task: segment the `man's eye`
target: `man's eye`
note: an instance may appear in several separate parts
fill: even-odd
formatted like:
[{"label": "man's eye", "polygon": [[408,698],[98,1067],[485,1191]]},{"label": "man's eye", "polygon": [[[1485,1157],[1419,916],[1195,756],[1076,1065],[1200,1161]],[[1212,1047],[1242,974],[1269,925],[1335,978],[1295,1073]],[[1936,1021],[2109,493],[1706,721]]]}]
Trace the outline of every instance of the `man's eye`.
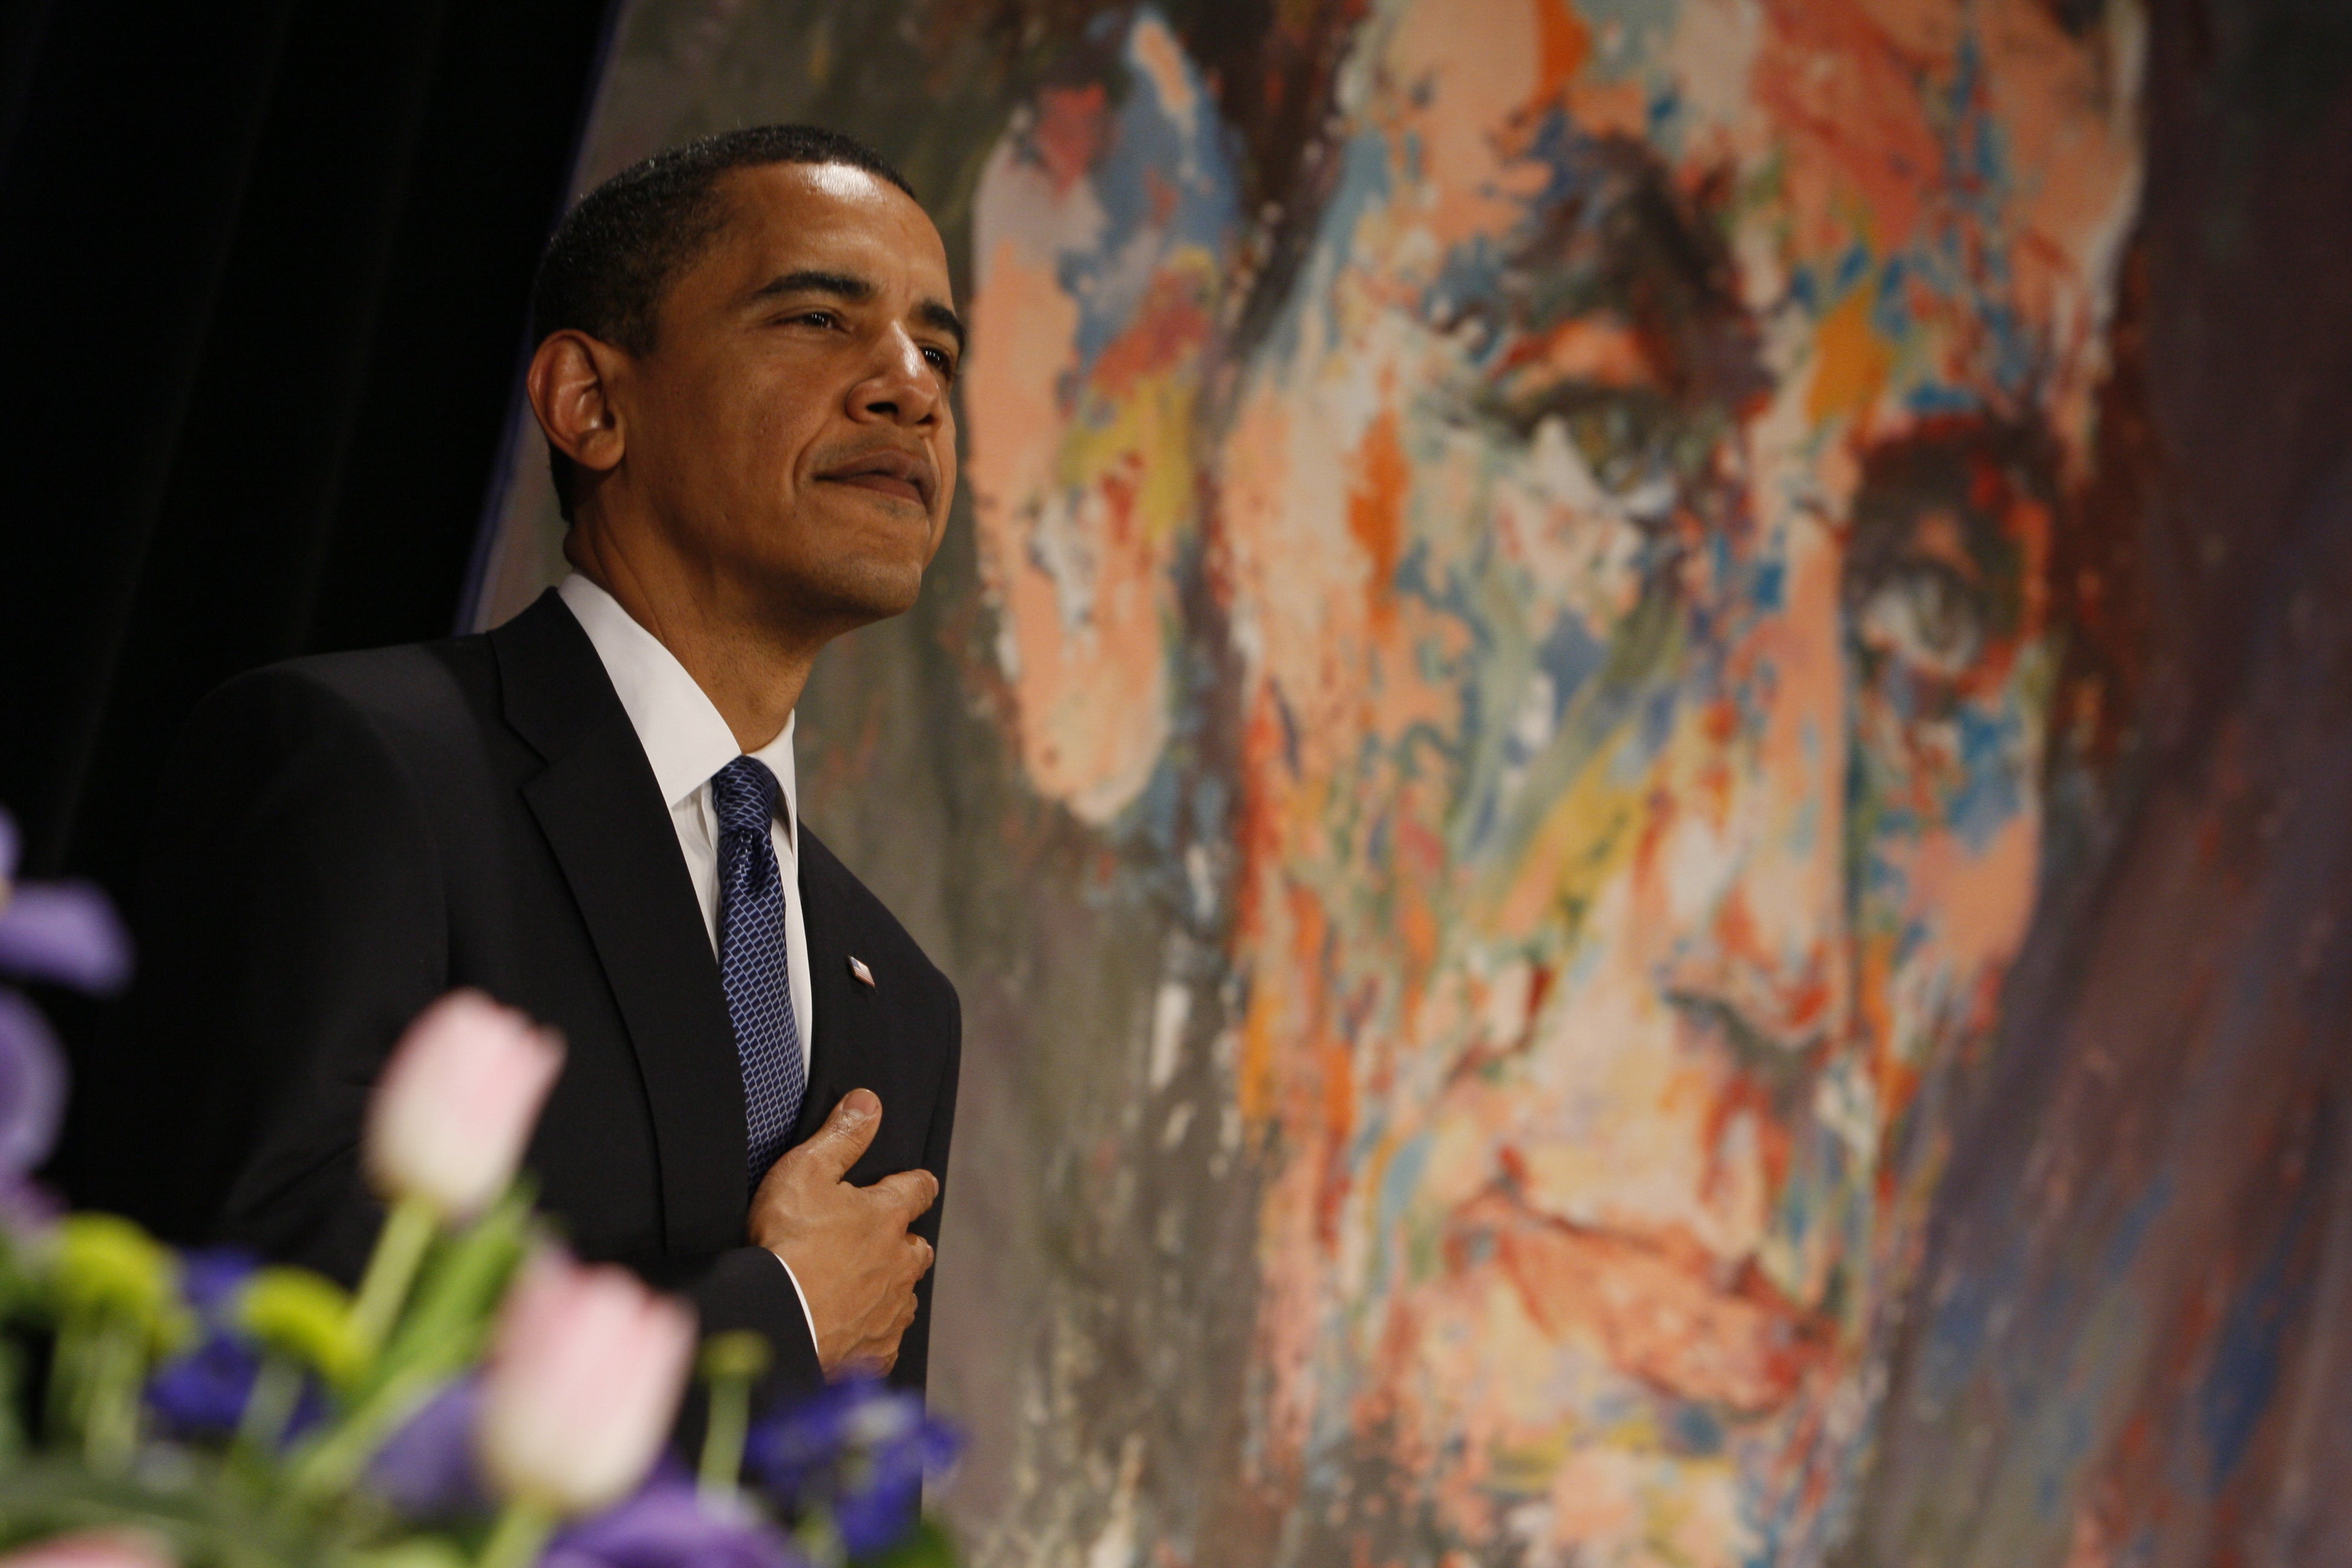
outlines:
[{"label": "man's eye", "polygon": [[946,380],[952,380],[956,373],[956,363],[952,355],[940,349],[927,347],[922,350],[925,360]]},{"label": "man's eye", "polygon": [[1987,616],[1978,594],[1948,569],[1930,563],[1897,567],[1864,595],[1855,625],[1865,647],[1893,655],[1927,672],[1948,679],[1960,676],[1976,661],[1985,644]]},{"label": "man's eye", "polygon": [[835,313],[829,310],[818,310],[799,312],[788,319],[794,324],[804,324],[829,329],[838,324],[839,319]]}]

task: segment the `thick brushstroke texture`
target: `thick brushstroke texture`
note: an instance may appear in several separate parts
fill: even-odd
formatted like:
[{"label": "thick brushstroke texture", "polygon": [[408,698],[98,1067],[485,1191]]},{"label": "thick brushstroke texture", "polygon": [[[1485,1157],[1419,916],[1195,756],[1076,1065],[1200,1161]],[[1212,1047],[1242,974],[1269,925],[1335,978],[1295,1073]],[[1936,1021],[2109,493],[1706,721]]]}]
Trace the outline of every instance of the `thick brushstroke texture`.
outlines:
[{"label": "thick brushstroke texture", "polygon": [[2148,190],[2103,426],[2110,463],[2086,500],[2111,542],[2069,615],[2104,672],[2101,701],[2078,716],[2095,754],[2121,755],[2095,827],[2061,859],[2008,997],[2002,1056],[1940,1203],[1936,1241],[1895,1366],[1889,1429],[1848,1563],[2323,1563],[2352,1556],[2352,1209],[2346,825],[2352,774],[2352,278],[2331,261],[2352,238],[2352,26],[2315,9],[2157,7],[2152,23]]},{"label": "thick brushstroke texture", "polygon": [[[1338,1550],[1580,1552],[1602,1561],[1814,1559],[1849,1507],[1874,1416],[1883,1347],[1945,1151],[1955,1071],[1988,1035],[2035,887],[2050,637],[2043,591],[2062,465],[2089,456],[2076,403],[2133,178],[2084,58],[2073,87],[2023,100],[1993,129],[1968,26],[1891,61],[1873,19],[1764,13],[1748,82],[1662,130],[1630,79],[1672,79],[1662,29],[1590,83],[1587,20],[1549,6],[1384,10],[1342,68],[1334,174],[1286,302],[1175,396],[1189,412],[1181,447],[1098,444],[1168,395],[1087,370],[1085,321],[1116,274],[1130,300],[1251,286],[1171,210],[1144,258],[1120,225],[1064,215],[1140,210],[1117,156],[1061,173],[1051,107],[1011,135],[977,196],[982,231],[1052,237],[1063,258],[1006,272],[1017,298],[1050,269],[1081,310],[1040,312],[1030,332],[1076,323],[1061,415],[1048,433],[974,409],[976,455],[1046,443],[1043,489],[981,498],[981,555],[1000,584],[1051,576],[1052,598],[999,590],[1006,680],[1025,747],[1067,721],[1045,647],[1082,635],[1113,647],[1118,527],[1077,525],[1099,550],[1071,551],[1065,519],[1115,518],[1139,471],[1189,462],[1207,500],[1197,518],[1240,659],[1240,771],[1228,927],[1234,1102],[1263,1180],[1248,1487],[1271,1520],[1306,1522],[1300,1561]],[[2108,171],[2102,201],[2053,216],[1978,189],[2023,184],[1982,143],[1997,131],[2027,149],[2071,140]],[[1873,109],[1923,148],[1907,174],[1775,90],[1791,76],[1871,87]],[[2043,18],[2000,14],[1984,28],[2028,70],[2069,45]],[[1128,108],[1197,100],[1133,79],[1166,35],[1148,13],[1129,33]],[[1089,817],[1118,778],[1031,767],[1031,781]],[[1414,1478],[1404,1499],[1361,1499],[1348,1478],[1369,1454]],[[1146,630],[1181,647],[1206,631],[1153,616]],[[2004,258],[2032,253],[2035,316]],[[1544,667],[1538,648],[1582,646],[1599,658]],[[1128,306],[1124,332],[1160,336],[1151,309]],[[1062,727],[1056,758],[1096,738]]]},{"label": "thick brushstroke texture", "polygon": [[593,169],[713,123],[815,114],[900,157],[940,215],[976,329],[964,403],[971,495],[919,612],[830,655],[802,715],[811,810],[896,901],[969,997],[968,1143],[942,1264],[939,1398],[976,1427],[973,1462],[952,1499],[987,1564],[2306,1563],[2341,1555],[2352,1164],[2341,1064],[2352,598],[2352,289],[2346,31],[2315,9],[1973,0],[1397,0],[1360,5],[635,0],[590,142]]}]

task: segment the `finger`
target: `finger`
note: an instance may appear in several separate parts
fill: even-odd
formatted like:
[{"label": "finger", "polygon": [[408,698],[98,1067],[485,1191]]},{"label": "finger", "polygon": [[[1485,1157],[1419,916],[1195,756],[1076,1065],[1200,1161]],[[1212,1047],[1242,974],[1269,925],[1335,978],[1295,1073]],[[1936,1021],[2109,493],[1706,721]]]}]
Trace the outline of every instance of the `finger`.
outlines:
[{"label": "finger", "polygon": [[827,1183],[839,1183],[870,1147],[878,1130],[882,1109],[877,1097],[861,1087],[843,1097],[816,1135],[783,1157],[807,1165]]},{"label": "finger", "polygon": [[901,1225],[910,1223],[929,1210],[936,1200],[939,1190],[938,1181],[927,1171],[917,1169],[893,1174],[877,1183],[869,1190],[892,1208]]},{"label": "finger", "polygon": [[931,1244],[923,1237],[910,1235],[908,1238],[910,1244],[909,1255],[913,1262],[913,1278],[919,1279],[932,1268],[935,1258],[935,1250]]}]

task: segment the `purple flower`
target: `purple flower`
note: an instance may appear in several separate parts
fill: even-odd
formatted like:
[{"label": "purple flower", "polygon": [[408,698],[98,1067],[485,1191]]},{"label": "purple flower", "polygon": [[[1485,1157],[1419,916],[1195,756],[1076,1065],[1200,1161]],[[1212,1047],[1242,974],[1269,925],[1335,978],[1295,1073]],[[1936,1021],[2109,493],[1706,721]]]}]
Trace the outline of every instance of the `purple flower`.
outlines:
[{"label": "purple flower", "polygon": [[188,1253],[183,1259],[182,1289],[201,1326],[201,1337],[192,1349],[162,1365],[150,1380],[146,1400],[172,1435],[190,1438],[223,1436],[236,1430],[260,1363],[256,1351],[234,1331],[234,1314],[237,1293],[256,1266],[256,1258],[239,1249],[223,1248]]},{"label": "purple flower", "polygon": [[19,854],[19,837],[12,820],[0,811],[0,971],[26,980],[54,982],[95,994],[111,994],[130,977],[131,955],[129,939],[104,892],[86,883],[12,885]]},{"label": "purple flower", "polygon": [[878,1380],[862,1376],[836,1383],[816,1396],[762,1423],[751,1433],[746,1448],[750,1466],[778,1505],[796,1513],[824,1509],[853,1557],[876,1554],[896,1544],[916,1524],[923,1479],[945,1470],[960,1446],[952,1429],[927,1415],[919,1395],[891,1390]]},{"label": "purple flower", "polygon": [[195,1347],[159,1367],[147,1386],[147,1402],[169,1434],[187,1440],[223,1436],[236,1432],[252,1390],[259,1363],[251,1348],[226,1333],[209,1331]]},{"label": "purple flower", "polygon": [[[193,1348],[159,1366],[148,1383],[145,1400],[168,1435],[190,1440],[228,1436],[238,1428],[259,1371],[260,1354],[238,1327],[236,1314],[240,1292],[257,1264],[254,1256],[236,1247],[195,1250],[183,1255],[182,1291],[200,1323],[200,1336]],[[326,1410],[315,1381],[308,1379],[284,1435],[290,1439],[320,1420]]]},{"label": "purple flower", "polygon": [[665,1460],[637,1492],[611,1510],[571,1526],[557,1535],[541,1559],[539,1568],[804,1568],[804,1561],[782,1533],[761,1522],[740,1504],[703,1499],[676,1460]]},{"label": "purple flower", "polygon": [[44,1018],[19,994],[0,989],[0,1181],[13,1190],[21,1185],[21,1178],[46,1159],[55,1137],[66,1096],[66,1070],[62,1055]]},{"label": "purple flower", "polygon": [[[18,861],[19,837],[13,820],[0,811],[0,972],[23,979],[59,983],[99,994],[117,990],[131,969],[129,942],[110,903],[100,890],[83,884],[14,885],[11,880]],[[24,1180],[49,1153],[66,1096],[64,1059],[44,1019],[22,996],[0,990],[0,1213],[21,1223],[38,1221],[45,1205],[40,1194]]]},{"label": "purple flower", "polygon": [[436,1520],[488,1512],[491,1506],[475,1455],[473,1435],[482,1396],[478,1376],[470,1374],[447,1383],[422,1405],[377,1453],[367,1472],[367,1486],[410,1520]]},{"label": "purple flower", "polygon": [[243,1248],[225,1247],[188,1251],[182,1255],[181,1288],[189,1305],[205,1323],[226,1325],[233,1320],[238,1296],[258,1264],[257,1257]]}]

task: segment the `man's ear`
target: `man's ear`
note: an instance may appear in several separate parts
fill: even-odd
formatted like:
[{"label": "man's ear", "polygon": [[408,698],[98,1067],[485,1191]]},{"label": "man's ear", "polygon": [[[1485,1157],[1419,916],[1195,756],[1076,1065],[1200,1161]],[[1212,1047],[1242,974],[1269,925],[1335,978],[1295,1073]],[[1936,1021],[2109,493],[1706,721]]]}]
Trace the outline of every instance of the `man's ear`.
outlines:
[{"label": "man's ear", "polygon": [[626,433],[613,390],[624,356],[614,347],[575,329],[553,333],[539,345],[529,368],[525,388],[535,415],[551,445],[590,473],[604,474],[619,465],[625,453]]}]

